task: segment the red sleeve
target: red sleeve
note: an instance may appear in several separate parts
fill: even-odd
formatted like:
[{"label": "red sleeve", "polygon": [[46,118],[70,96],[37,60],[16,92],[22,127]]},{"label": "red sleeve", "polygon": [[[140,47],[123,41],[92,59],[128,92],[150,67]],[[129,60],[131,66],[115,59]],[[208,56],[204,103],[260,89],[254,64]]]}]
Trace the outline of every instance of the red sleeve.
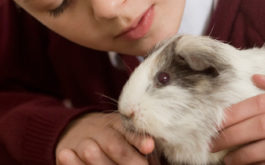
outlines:
[{"label": "red sleeve", "polygon": [[[0,0],[0,165],[53,165],[55,156],[54,150],[60,134],[69,122],[80,115],[87,112],[102,111],[103,107],[86,105],[97,105],[94,95],[94,91],[102,91],[101,93],[114,90],[115,86],[108,81],[112,77],[107,77],[110,70],[107,63],[108,57],[100,54],[93,55],[90,51],[62,39],[49,38],[51,32],[35,20],[20,9],[15,8],[13,1],[7,0]],[[69,98],[81,108],[66,108],[62,103],[63,98]],[[110,88],[103,88],[108,84]],[[50,44],[56,42],[56,46]],[[63,47],[57,47],[60,43]]]},{"label": "red sleeve", "polygon": [[213,37],[229,43],[239,48],[250,48],[256,46],[260,47],[264,44],[265,40],[265,9],[264,11],[265,5],[265,0],[229,0],[231,1],[223,0],[219,0],[219,2],[215,12],[212,17],[207,33]]},{"label": "red sleeve", "polygon": [[0,92],[0,165],[14,165],[18,164],[37,165],[50,165],[54,164],[55,156],[54,150],[58,139],[65,126],[74,118],[81,114],[92,110],[94,111],[99,108],[93,107],[88,107],[81,109],[69,109],[63,106],[62,101],[53,98],[40,95],[21,92]]}]

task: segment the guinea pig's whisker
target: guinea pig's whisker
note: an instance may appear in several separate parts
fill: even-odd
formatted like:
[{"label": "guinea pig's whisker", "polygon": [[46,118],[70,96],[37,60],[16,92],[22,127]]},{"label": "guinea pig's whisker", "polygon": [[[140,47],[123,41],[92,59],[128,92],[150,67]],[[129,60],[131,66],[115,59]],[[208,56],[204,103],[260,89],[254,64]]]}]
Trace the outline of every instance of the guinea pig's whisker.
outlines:
[{"label": "guinea pig's whisker", "polygon": [[103,110],[102,112],[106,114],[107,116],[112,114],[117,112],[115,111],[117,110]]},{"label": "guinea pig's whisker", "polygon": [[100,101],[101,104],[106,104],[116,106],[118,104],[108,101]]},{"label": "guinea pig's whisker", "polygon": [[118,114],[117,116],[114,115],[113,117],[113,114],[117,114],[118,112],[115,110],[107,110],[103,112],[109,112],[104,114],[105,116],[103,117],[108,118],[110,119],[108,120],[106,120],[105,125],[104,123],[103,127],[108,127],[112,124],[110,123],[114,123],[117,119],[118,121],[118,116],[119,118]]},{"label": "guinea pig's whisker", "polygon": [[118,102],[118,100],[106,95],[101,93],[97,93],[97,95],[98,95],[111,101],[117,104]]},{"label": "guinea pig's whisker", "polygon": [[133,72],[133,70],[128,64],[124,62],[125,63],[123,63],[126,68],[127,68],[129,72]]},{"label": "guinea pig's whisker", "polygon": [[215,27],[215,24],[211,29],[209,33],[209,36],[212,36],[213,31]]}]

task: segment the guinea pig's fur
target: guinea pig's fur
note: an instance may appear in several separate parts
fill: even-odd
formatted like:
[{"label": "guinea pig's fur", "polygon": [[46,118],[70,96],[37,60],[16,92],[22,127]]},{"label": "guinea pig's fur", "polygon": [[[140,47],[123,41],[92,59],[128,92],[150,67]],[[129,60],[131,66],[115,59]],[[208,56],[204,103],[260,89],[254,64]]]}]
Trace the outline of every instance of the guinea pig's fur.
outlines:
[{"label": "guinea pig's fur", "polygon": [[[176,35],[155,49],[135,70],[125,85],[120,96],[118,107],[120,113],[123,117],[125,127],[140,133],[146,133],[154,137],[156,141],[157,149],[162,152],[170,163],[175,165],[180,164],[200,165],[221,163],[223,157],[228,151],[223,151],[216,153],[211,153],[209,148],[211,140],[218,134],[218,130],[225,119],[224,110],[229,110],[229,106],[245,99],[262,93],[263,92],[252,84],[251,77],[254,74],[265,74],[265,48],[256,48],[244,50],[240,50],[219,41],[207,37],[183,35],[181,36]],[[162,83],[159,78],[160,73],[166,73],[168,80]]]}]

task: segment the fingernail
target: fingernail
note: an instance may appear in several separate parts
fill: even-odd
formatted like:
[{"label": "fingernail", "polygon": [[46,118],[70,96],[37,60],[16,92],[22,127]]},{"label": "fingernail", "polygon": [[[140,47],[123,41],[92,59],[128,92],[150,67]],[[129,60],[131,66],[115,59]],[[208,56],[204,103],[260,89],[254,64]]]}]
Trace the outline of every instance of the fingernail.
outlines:
[{"label": "fingernail", "polygon": [[142,140],[141,144],[142,152],[145,152],[143,153],[148,154],[152,152],[154,148],[154,143],[153,139],[150,138],[146,138]]}]

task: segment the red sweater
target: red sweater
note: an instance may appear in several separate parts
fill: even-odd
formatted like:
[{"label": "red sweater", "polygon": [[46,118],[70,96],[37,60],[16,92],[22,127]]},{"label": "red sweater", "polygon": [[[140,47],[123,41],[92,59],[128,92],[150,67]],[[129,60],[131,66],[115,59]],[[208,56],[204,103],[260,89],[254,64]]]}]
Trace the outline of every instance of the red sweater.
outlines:
[{"label": "red sweater", "polygon": [[[82,47],[70,42],[50,31],[21,9],[17,9],[12,1],[8,0],[1,0],[0,3],[0,165],[16,165],[20,164],[31,165],[54,165],[54,151],[58,138],[65,127],[72,119],[84,113],[105,110],[110,108],[114,109],[117,107],[104,104],[107,100],[103,99],[97,93],[104,94],[114,98],[118,97],[121,88],[128,76],[128,73],[113,68],[106,53],[95,51]],[[208,33],[214,37],[230,43],[238,47],[245,48],[263,45],[265,38],[265,0],[220,0],[209,27]],[[75,108],[68,109],[61,103],[65,99],[71,100]]]}]

